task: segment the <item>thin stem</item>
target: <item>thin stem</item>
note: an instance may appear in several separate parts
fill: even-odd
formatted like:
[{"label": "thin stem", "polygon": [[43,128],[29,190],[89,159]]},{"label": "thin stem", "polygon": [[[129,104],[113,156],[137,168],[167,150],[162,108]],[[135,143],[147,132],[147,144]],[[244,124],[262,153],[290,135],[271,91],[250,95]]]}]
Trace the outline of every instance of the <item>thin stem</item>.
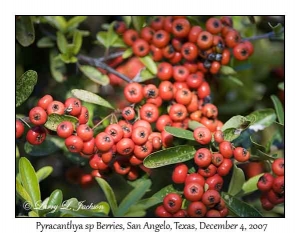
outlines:
[{"label": "thin stem", "polygon": [[83,55],[78,55],[78,57],[77,57],[80,62],[83,62],[93,66],[101,68],[115,75],[125,81],[129,83],[130,83],[133,81],[125,75],[121,73],[120,73],[111,67],[104,63],[98,59],[93,58]]},{"label": "thin stem", "polygon": [[32,127],[26,122],[30,119],[27,117],[23,117],[25,118],[17,118],[20,120],[30,129]]},{"label": "thin stem", "polygon": [[[271,31],[271,32],[264,34],[251,37],[245,38],[242,39],[244,40],[252,41],[256,40],[270,38],[273,36],[275,36],[275,32]],[[280,31],[281,34],[284,30],[284,28],[281,28],[283,29]]]},{"label": "thin stem", "polygon": [[99,58],[97,59],[102,62],[105,61],[113,59],[123,55],[124,51],[121,51],[117,52],[109,54],[106,56]]},{"label": "thin stem", "polygon": [[103,121],[104,121],[113,115],[113,113],[110,114],[105,117],[92,128],[93,130],[103,123]]}]

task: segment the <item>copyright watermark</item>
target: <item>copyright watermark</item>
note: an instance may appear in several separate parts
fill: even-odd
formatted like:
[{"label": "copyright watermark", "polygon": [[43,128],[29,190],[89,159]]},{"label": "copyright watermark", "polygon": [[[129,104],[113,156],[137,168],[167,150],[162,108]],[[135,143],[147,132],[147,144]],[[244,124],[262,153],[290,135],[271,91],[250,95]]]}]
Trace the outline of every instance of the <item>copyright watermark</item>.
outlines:
[{"label": "copyright watermark", "polygon": [[45,202],[39,201],[38,201],[32,205],[28,202],[26,200],[23,204],[23,208],[28,211],[31,210],[51,210],[54,212],[55,212],[60,209],[63,210],[68,210],[77,211],[85,209],[86,210],[103,210],[105,206],[101,205],[95,205],[94,203],[86,204],[84,203],[87,201],[79,201],[75,209],[73,205],[71,202],[65,201],[60,205],[51,205]]}]

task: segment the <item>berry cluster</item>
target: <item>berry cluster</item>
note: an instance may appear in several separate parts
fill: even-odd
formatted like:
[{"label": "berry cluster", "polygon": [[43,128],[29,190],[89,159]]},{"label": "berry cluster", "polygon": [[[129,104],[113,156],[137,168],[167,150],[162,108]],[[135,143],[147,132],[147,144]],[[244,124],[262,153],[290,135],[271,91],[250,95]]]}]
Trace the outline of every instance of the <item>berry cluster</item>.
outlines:
[{"label": "berry cluster", "polygon": [[258,182],[257,185],[258,189],[262,192],[261,198],[260,199],[262,207],[266,210],[272,210],[274,207],[276,205],[284,202],[285,197],[284,196],[284,163],[284,159],[282,158],[277,158],[272,164],[272,171],[275,176],[275,177],[270,173],[265,173],[260,177]]}]

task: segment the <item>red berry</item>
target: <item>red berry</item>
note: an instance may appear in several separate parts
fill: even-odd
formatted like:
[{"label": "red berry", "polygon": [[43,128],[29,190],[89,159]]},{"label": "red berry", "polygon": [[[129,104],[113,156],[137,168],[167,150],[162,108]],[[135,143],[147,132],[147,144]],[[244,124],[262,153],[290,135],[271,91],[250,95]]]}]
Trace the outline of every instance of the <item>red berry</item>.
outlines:
[{"label": "red berry", "polygon": [[24,125],[22,121],[20,120],[16,120],[16,138],[19,138],[23,135],[24,131]]},{"label": "red berry", "polygon": [[66,138],[72,135],[72,134],[74,130],[73,124],[72,123],[68,121],[63,121],[65,122],[61,122],[57,127],[57,132],[58,136],[62,138]]},{"label": "red berry", "polygon": [[46,131],[44,127],[42,126],[36,126],[34,127],[33,127],[27,132],[26,139],[29,143],[33,145],[37,145],[42,144],[46,137]]},{"label": "red berry", "polygon": [[45,110],[41,107],[35,107],[31,109],[29,113],[29,118],[32,124],[33,123],[35,125],[42,125],[46,123],[48,115],[47,114]]},{"label": "red berry", "polygon": [[65,144],[69,151],[73,153],[78,153],[82,150],[83,146],[83,142],[81,138],[78,136],[71,135],[70,137],[69,135],[69,137],[65,139]]},{"label": "red berry", "polygon": [[45,110],[47,110],[48,105],[53,101],[53,97],[50,95],[46,95],[44,96],[39,100],[37,105]]},{"label": "red berry", "polygon": [[187,176],[188,171],[188,167],[184,163],[180,163],[176,165],[173,171],[172,176],[172,180],[173,182],[178,184],[183,183],[184,183]]},{"label": "red berry", "polygon": [[93,131],[88,125],[84,124],[80,125],[79,125],[76,130],[77,136],[78,136],[85,142],[91,140],[93,137]]},{"label": "red berry", "polygon": [[176,193],[170,193],[166,195],[163,200],[163,205],[166,210],[170,213],[172,214],[175,213],[180,210],[182,204],[182,200],[181,196]]},{"label": "red berry", "polygon": [[73,116],[77,116],[80,115],[82,106],[81,107],[81,102],[80,100],[76,98],[71,97],[67,99],[66,99],[65,103],[66,113],[67,113]]},{"label": "red berry", "polygon": [[206,145],[206,144],[210,143],[211,139],[212,139],[212,135],[209,129],[205,127],[199,127],[195,129],[193,133],[195,140],[202,145]]}]

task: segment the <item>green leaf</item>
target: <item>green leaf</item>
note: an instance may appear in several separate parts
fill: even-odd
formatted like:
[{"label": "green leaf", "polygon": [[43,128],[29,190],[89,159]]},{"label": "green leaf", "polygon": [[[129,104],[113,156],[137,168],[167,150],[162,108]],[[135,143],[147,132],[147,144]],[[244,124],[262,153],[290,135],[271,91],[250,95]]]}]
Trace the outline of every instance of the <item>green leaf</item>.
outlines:
[{"label": "green leaf", "polygon": [[130,211],[123,215],[125,216],[122,217],[128,217],[126,218],[133,217],[144,217],[146,215],[146,211],[144,210],[137,210],[133,211]]},{"label": "green leaf", "polygon": [[61,190],[57,189],[53,191],[50,196],[47,204],[47,208],[52,209],[61,205],[63,200],[63,195]]},{"label": "green leaf", "polygon": [[188,128],[189,128],[193,130],[194,130],[199,127],[206,127],[204,125],[198,122],[193,120],[189,120],[188,123]]},{"label": "green leaf", "polygon": [[65,205],[63,206],[66,206],[70,208],[77,209],[79,205],[79,203],[77,199],[75,198],[71,198],[65,201]]},{"label": "green leaf", "polygon": [[244,117],[239,115],[231,117],[228,121],[225,122],[222,128],[222,131],[226,131],[224,130],[231,128],[240,129],[238,128],[244,129],[248,127],[251,122]]},{"label": "green leaf", "polygon": [[229,186],[228,190],[228,194],[234,196],[240,192],[242,188],[245,181],[245,178],[244,173],[242,169],[237,167],[235,163],[233,167],[233,172]]},{"label": "green leaf", "polygon": [[99,105],[107,108],[114,109],[114,108],[109,102],[97,95],[91,92],[85,90],[79,89],[74,89],[71,91],[73,95],[74,96],[79,99],[83,101]]},{"label": "green leaf", "polygon": [[82,35],[79,31],[75,31],[73,35],[73,43],[74,47],[72,51],[73,53],[73,55],[79,54],[78,53],[80,50],[82,43]]},{"label": "green leaf", "polygon": [[155,75],[150,72],[145,66],[144,68],[142,68],[139,72],[132,80],[135,82],[144,82],[151,79],[155,78]]},{"label": "green leaf", "polygon": [[51,49],[49,54],[50,66],[50,71],[53,78],[58,82],[63,82],[65,78],[64,77],[63,73],[67,72],[66,71],[66,68],[65,63],[60,60],[61,59],[56,59],[57,55],[58,57],[58,53],[55,49]]},{"label": "green leaf", "polygon": [[63,215],[61,216],[68,217],[107,217],[107,215],[103,213],[99,212],[94,212],[89,210],[79,209],[80,210],[74,209],[76,210],[68,209],[60,209],[60,213],[61,211]]},{"label": "green leaf", "polygon": [[243,82],[239,79],[233,76],[230,76],[227,78],[239,86],[244,86]]},{"label": "green leaf", "polygon": [[246,117],[250,122],[251,120],[251,125],[249,128],[255,131],[262,130],[271,125],[275,122],[276,118],[276,115],[273,109],[262,109],[253,112],[247,116]]},{"label": "green leaf", "polygon": [[124,42],[122,38],[118,36],[115,40],[114,38],[114,41],[111,45],[111,47],[120,48],[126,48],[128,47]]},{"label": "green leaf", "polygon": [[53,153],[57,151],[64,145],[63,140],[60,139],[55,136],[49,135],[48,134],[45,140],[42,144],[38,145],[31,145],[30,143],[26,142],[24,145],[24,151],[28,154],[32,156],[45,156]]},{"label": "green leaf", "polygon": [[85,65],[81,65],[83,66],[79,66],[79,68],[83,73],[84,75],[94,82],[101,85],[105,85],[104,86],[109,84],[109,79],[107,75],[102,75],[100,71],[95,68],[96,67]]},{"label": "green leaf", "polygon": [[53,168],[50,166],[47,166],[43,167],[36,172],[37,177],[39,182],[40,182],[46,178],[53,172]]},{"label": "green leaf", "polygon": [[251,205],[238,199],[238,198],[232,196],[227,193],[222,192],[222,196],[225,202],[228,209],[237,216],[240,217],[263,217],[262,214]]},{"label": "green leaf", "polygon": [[17,178],[16,180],[16,190],[20,197],[24,200],[28,202],[31,207],[32,205],[32,201],[30,196],[23,186],[22,187],[21,180],[20,182]]},{"label": "green leaf", "polygon": [[109,42],[107,38],[107,32],[101,31],[96,34],[96,38],[100,44],[101,44],[106,48],[110,47],[109,46]]},{"label": "green leaf", "polygon": [[55,113],[51,113],[53,114],[48,115],[48,118],[44,126],[49,129],[53,131],[56,131],[59,124],[65,121],[68,121],[72,123],[74,128],[75,128],[76,124],[78,123],[78,119],[75,117],[68,115],[60,115]]},{"label": "green leaf", "polygon": [[114,28],[115,22],[112,22],[109,27],[108,31],[107,32],[107,36],[108,46],[110,47],[111,45],[115,43],[115,42],[118,38],[118,34],[116,34],[116,31],[115,33]]},{"label": "green leaf", "polygon": [[57,31],[57,45],[59,49],[59,51],[63,54],[67,53],[67,47],[68,43],[66,38],[64,34],[59,31]]},{"label": "green leaf", "polygon": [[127,26],[128,28],[130,26],[132,19],[132,17],[130,16],[122,16],[123,19]]},{"label": "green leaf", "polygon": [[20,18],[18,19],[16,19],[16,38],[19,43],[23,46],[26,47],[30,45],[34,42],[35,38],[35,32],[33,23],[30,16],[20,16]]},{"label": "green leaf", "polygon": [[283,32],[283,27],[281,23],[277,23],[274,27],[270,22],[268,23],[269,25],[272,29],[276,36],[280,36]]},{"label": "green leaf", "polygon": [[27,158],[23,157],[19,159],[19,170],[21,177],[21,181],[22,185],[26,191],[29,195],[31,199],[33,206],[34,208],[35,206],[35,205],[41,201],[41,197],[39,183],[34,169],[30,162]]},{"label": "green leaf", "polygon": [[66,54],[60,54],[59,56],[61,60],[65,63],[69,64],[70,63],[76,63],[78,61],[77,57],[73,56],[70,56]]},{"label": "green leaf", "polygon": [[277,116],[279,123],[284,124],[284,112],[282,104],[278,97],[275,95],[271,95],[271,98],[275,108]]},{"label": "green leaf", "polygon": [[71,31],[79,26],[79,24],[86,20],[87,16],[77,16],[73,17],[68,21],[66,25],[67,31]]},{"label": "green leaf", "polygon": [[16,158],[19,158],[20,156],[20,154],[18,146],[16,144]]},{"label": "green leaf", "polygon": [[16,87],[16,107],[20,106],[23,102],[27,100],[27,99],[31,94],[37,82],[37,72],[36,72],[32,70],[28,70],[17,80]]},{"label": "green leaf", "polygon": [[42,37],[39,41],[38,39],[37,46],[37,47],[42,48],[51,48],[55,46],[55,43],[48,37]]},{"label": "green leaf", "polygon": [[96,177],[97,178],[95,178],[99,185],[103,191],[109,204],[111,208],[111,210],[113,214],[113,216],[116,216],[117,210],[118,208],[116,198],[114,193],[111,187],[110,186],[104,179]]},{"label": "green leaf", "polygon": [[126,196],[119,205],[118,209],[117,209],[115,217],[121,217],[128,212],[129,208],[137,203],[144,195],[149,189],[151,185],[151,180],[148,179],[143,182],[138,184],[131,192],[126,195]]},{"label": "green leaf", "polygon": [[278,84],[278,88],[283,91],[284,91],[284,82],[282,82]]},{"label": "green leaf", "polygon": [[238,138],[243,131],[248,128],[251,122],[252,121],[246,120],[248,119],[242,116],[238,115],[236,116],[234,116],[227,121],[223,126],[222,129],[224,136],[224,140],[231,141],[235,140],[234,139]]},{"label": "green leaf", "polygon": [[146,17],[144,16],[132,16],[132,21],[134,28],[138,31],[140,31],[143,26],[145,22]]},{"label": "green leaf", "polygon": [[193,132],[188,130],[183,129],[175,127],[166,126],[165,129],[165,131],[176,137],[185,139],[195,141],[193,134]]},{"label": "green leaf", "polygon": [[187,161],[193,158],[196,151],[193,146],[184,145],[180,145],[180,146],[173,147],[158,151],[151,154],[144,159],[144,165],[148,168],[155,168],[178,163]]},{"label": "green leaf", "polygon": [[50,24],[54,27],[58,29],[59,31],[64,32],[65,32],[67,27],[67,23],[64,17],[62,16],[44,16],[44,17],[47,21]]},{"label": "green leaf", "polygon": [[260,173],[262,174],[257,175],[253,177],[252,177],[244,183],[242,189],[242,193],[243,195],[247,195],[257,190],[258,190],[257,185],[257,183],[259,179],[264,173]]},{"label": "green leaf", "polygon": [[123,59],[126,59],[132,56],[133,52],[132,48],[127,48],[129,49],[125,50],[122,56]]},{"label": "green leaf", "polygon": [[145,210],[151,207],[163,202],[164,197],[169,193],[176,193],[181,194],[181,192],[175,189],[172,184],[163,188],[154,194],[150,197],[145,199],[143,199],[137,202],[135,206],[140,209],[145,209]]},{"label": "green leaf", "polygon": [[220,71],[221,74],[227,76],[233,76],[237,75],[237,73],[232,67],[228,66],[223,66],[222,64]]},{"label": "green leaf", "polygon": [[155,62],[154,63],[153,59],[148,55],[144,57],[139,57],[140,60],[152,74],[156,75],[157,73],[157,66]]},{"label": "green leaf", "polygon": [[100,212],[106,214],[104,215],[108,215],[110,210],[110,207],[108,203],[106,202],[100,202],[93,206],[94,208],[91,209],[91,211],[96,212]]}]

